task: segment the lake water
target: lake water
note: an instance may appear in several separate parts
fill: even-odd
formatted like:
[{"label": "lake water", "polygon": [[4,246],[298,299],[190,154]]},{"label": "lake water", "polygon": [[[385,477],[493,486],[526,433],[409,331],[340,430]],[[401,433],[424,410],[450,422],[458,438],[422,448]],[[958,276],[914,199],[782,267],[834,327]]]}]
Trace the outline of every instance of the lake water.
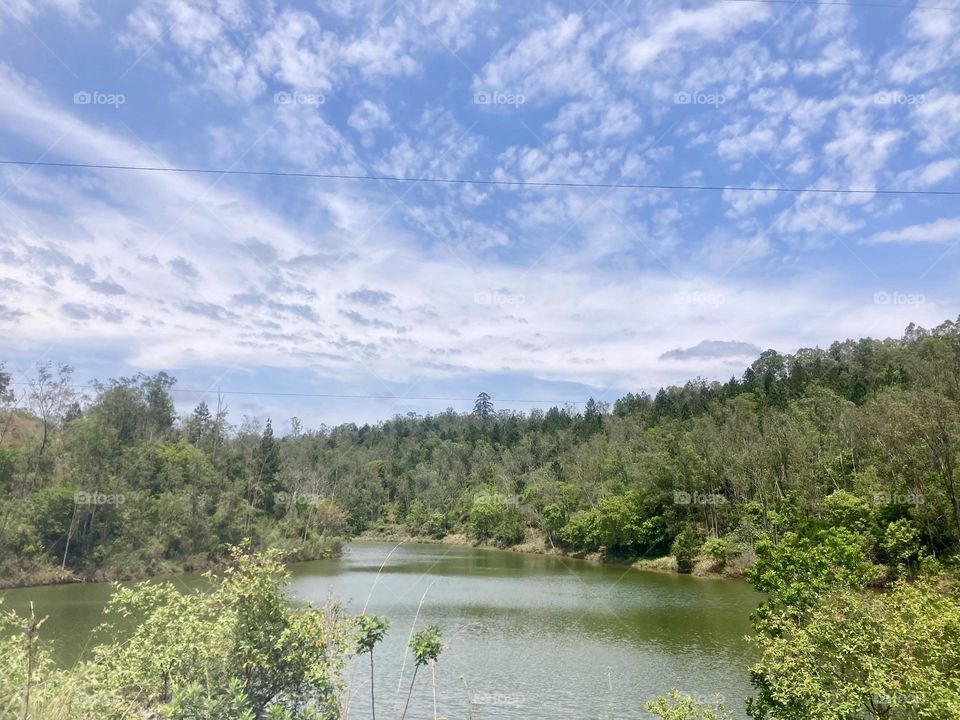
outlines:
[{"label": "lake water", "polygon": [[[341,600],[349,611],[381,614],[390,618],[392,629],[375,654],[378,717],[392,719],[399,717],[413,668],[406,644],[411,631],[436,622],[443,630],[445,649],[436,670],[438,716],[450,718],[549,720],[651,717],[642,709],[645,701],[674,687],[706,701],[720,695],[737,718],[744,717],[744,700],[750,692],[748,666],[755,656],[744,636],[750,632],[748,617],[760,598],[746,583],[638,571],[560,558],[442,545],[403,545],[349,543],[342,558],[294,565],[293,597],[321,604],[332,596]],[[90,632],[102,619],[100,612],[111,591],[110,585],[90,584],[19,589],[3,592],[6,606],[23,611],[33,599],[38,615],[49,615],[42,636],[54,640],[59,661],[70,664],[95,641]],[[369,665],[366,657],[348,666],[351,691],[349,718],[369,719]],[[433,719],[431,672],[421,668],[407,717],[416,720]],[[202,581],[193,575],[178,579],[190,587]]]}]

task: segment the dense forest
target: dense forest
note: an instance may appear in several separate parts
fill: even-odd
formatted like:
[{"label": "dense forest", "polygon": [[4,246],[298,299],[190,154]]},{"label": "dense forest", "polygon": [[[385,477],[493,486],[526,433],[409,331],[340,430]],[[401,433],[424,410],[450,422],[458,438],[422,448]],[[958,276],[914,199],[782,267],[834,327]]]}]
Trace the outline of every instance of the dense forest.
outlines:
[{"label": "dense forest", "polygon": [[570,553],[598,553],[613,559],[653,558],[673,554],[681,570],[689,570],[696,557],[710,558],[719,567],[751,564],[759,538],[774,541],[799,528],[848,527],[863,533],[870,559],[888,571],[942,561],[956,551],[960,532],[957,468],[960,450],[960,324],[949,321],[931,330],[909,326],[901,339],[849,340],[787,356],[768,349],[739,377],[724,383],[696,380],[651,394],[628,394],[610,406],[591,400],[579,411],[570,407],[523,413],[495,409],[494,400],[482,393],[472,413],[410,414],[377,424],[304,430],[294,417],[284,438],[250,418],[231,426],[223,403],[200,403],[191,413],[178,415],[170,392],[176,380],[165,373],[117,379],[78,389],[68,365],[40,365],[29,385],[14,386],[8,374],[0,374],[0,490],[7,500],[0,509],[0,575],[8,584],[69,577],[125,577],[217,563],[228,545],[250,539],[256,547],[280,547],[303,559],[336,551],[335,538],[357,533],[398,530],[435,539],[454,532],[507,547],[535,538]]},{"label": "dense forest", "polygon": [[[844,341],[787,356],[767,350],[741,376],[723,384],[700,381],[622,398],[611,407],[591,400],[582,411],[496,412],[493,398],[482,392],[472,413],[398,417],[380,424],[304,430],[294,418],[284,438],[248,419],[233,428],[222,403],[178,416],[171,395],[175,380],[164,373],[113,380],[80,394],[68,366],[41,365],[26,387],[1,374],[4,404],[0,434],[0,576],[9,584],[84,578],[126,577],[182,568],[225,565],[212,592],[184,594],[170,583],[148,583],[117,591],[107,613],[143,618],[131,639],[116,635],[76,668],[60,671],[38,641],[38,620],[0,612],[0,716],[48,718],[152,716],[178,718],[342,717],[342,663],[372,650],[388,628],[382,618],[347,618],[338,608],[291,610],[286,607],[283,561],[336,553],[338,539],[360,533],[441,537],[451,534],[502,546],[536,546],[621,560],[665,557],[680,572],[705,564],[715,570],[742,573],[764,597],[752,618],[758,652],[748,713],[756,720],[912,720],[960,717],[960,592],[956,561],[960,529],[956,469],[960,454],[960,323],[947,322],[931,330],[910,326],[901,339]],[[646,705],[652,715],[669,720],[716,720],[731,715],[674,692]],[[417,666],[435,663],[442,648],[439,628],[428,628],[410,639]],[[210,683],[210,667],[226,682]]]}]

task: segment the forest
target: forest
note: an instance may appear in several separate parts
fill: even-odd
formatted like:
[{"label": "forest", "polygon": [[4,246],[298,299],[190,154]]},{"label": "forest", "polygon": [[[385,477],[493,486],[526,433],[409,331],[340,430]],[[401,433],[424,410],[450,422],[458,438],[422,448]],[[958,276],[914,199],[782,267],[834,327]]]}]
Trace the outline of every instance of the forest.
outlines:
[{"label": "forest", "polygon": [[[118,592],[107,611],[146,617],[133,641],[106,646],[78,671],[61,672],[35,646],[37,621],[2,612],[0,652],[10,670],[0,675],[11,708],[48,706],[38,717],[121,716],[135,709],[159,708],[163,717],[339,717],[339,669],[348,656],[370,652],[387,627],[377,618],[348,618],[337,608],[284,612],[285,562],[335,555],[342,540],[359,534],[467,542],[566,553],[621,563],[667,559],[670,569],[744,575],[764,598],[752,619],[759,654],[748,711],[757,720],[960,717],[960,603],[956,563],[960,526],[956,470],[960,454],[960,323],[948,321],[930,330],[910,325],[901,338],[848,340],[788,355],[766,350],[742,375],[725,383],[696,380],[652,394],[628,394],[615,402],[520,413],[495,409],[495,399],[481,392],[472,412],[400,416],[381,423],[305,430],[295,417],[279,436],[271,420],[232,423],[221,399],[178,414],[173,398],[176,379],[162,372],[80,386],[68,365],[42,364],[26,385],[0,374],[4,401],[0,433],[0,575],[7,586],[95,579],[135,578],[182,570],[219,569],[220,591],[184,596],[170,584],[144,584]],[[726,718],[728,712],[673,693],[647,706],[656,717],[683,720]],[[80,691],[85,672],[114,688],[110,693]],[[229,685],[209,685],[204,668],[222,665]],[[432,664],[443,646],[429,633],[424,646]],[[185,623],[203,639],[181,648]],[[267,675],[265,680],[236,662],[244,656]],[[266,630],[250,634],[263,616]]]},{"label": "forest", "polygon": [[216,565],[230,545],[245,541],[289,551],[296,560],[336,553],[339,538],[362,533],[396,532],[436,539],[455,533],[505,548],[533,539],[558,550],[621,560],[674,556],[682,572],[701,556],[721,569],[749,567],[761,536],[775,541],[798,526],[855,528],[865,536],[869,558],[892,577],[898,567],[940,562],[956,553],[960,531],[957,468],[960,439],[960,324],[950,321],[930,330],[910,325],[900,339],[844,341],[787,355],[767,350],[739,377],[724,383],[695,380],[650,394],[627,394],[610,405],[590,399],[582,409],[568,407],[522,413],[495,409],[495,400],[481,392],[473,412],[399,416],[375,425],[346,424],[306,431],[295,417],[284,436],[248,417],[233,426],[222,399],[178,414],[172,395],[176,380],[163,372],[78,386],[68,365],[41,364],[29,384],[13,385],[8,374],[0,375],[3,406],[0,426],[0,576],[7,585],[85,578],[127,578]]}]

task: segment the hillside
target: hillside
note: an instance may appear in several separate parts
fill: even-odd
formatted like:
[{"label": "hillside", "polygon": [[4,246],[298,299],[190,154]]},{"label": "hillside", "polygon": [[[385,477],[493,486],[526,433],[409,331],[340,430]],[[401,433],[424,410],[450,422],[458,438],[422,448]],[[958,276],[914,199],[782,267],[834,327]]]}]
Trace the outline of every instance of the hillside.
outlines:
[{"label": "hillside", "polygon": [[0,488],[9,500],[0,511],[0,575],[8,585],[62,573],[71,578],[129,577],[219,563],[227,545],[250,537],[255,545],[287,548],[296,560],[334,552],[333,538],[402,525],[411,534],[437,538],[454,532],[504,546],[519,544],[531,530],[569,553],[597,553],[616,559],[656,558],[672,552],[686,570],[696,555],[707,554],[720,567],[752,556],[757,540],[806,527],[845,527],[863,532],[880,575],[895,576],[896,568],[953,555],[960,537],[956,468],[960,443],[960,324],[947,322],[930,331],[910,325],[901,339],[849,340],[788,355],[766,350],[741,376],[720,384],[696,380],[649,395],[630,394],[609,405],[591,399],[581,412],[560,408],[518,414],[479,400],[475,412],[399,417],[374,425],[347,425],[275,438],[271,421],[230,426],[225,407],[215,413],[205,404],[178,418],[169,391],[176,379],[164,374],[110,380],[86,398],[76,393],[68,366],[43,366],[28,396],[29,417],[7,392],[0,452]]}]

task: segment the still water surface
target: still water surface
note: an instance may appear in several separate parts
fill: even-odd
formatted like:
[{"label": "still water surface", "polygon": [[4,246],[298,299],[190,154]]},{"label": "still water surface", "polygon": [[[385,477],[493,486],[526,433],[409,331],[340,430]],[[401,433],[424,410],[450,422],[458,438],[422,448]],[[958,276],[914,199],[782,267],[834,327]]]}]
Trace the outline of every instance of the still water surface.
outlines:
[{"label": "still water surface", "polygon": [[[750,691],[747,667],[754,657],[744,637],[750,631],[748,616],[760,598],[747,584],[735,581],[710,580],[592,565],[582,561],[453,546],[349,543],[342,558],[293,565],[292,596],[320,604],[337,597],[349,611],[383,614],[391,620],[391,631],[375,654],[378,718],[398,718],[412,672],[412,662],[405,648],[412,626],[441,625],[446,646],[436,671],[438,715],[451,718],[468,718],[468,703],[474,719],[505,718],[536,720],[647,718],[643,702],[674,687],[705,700],[720,694],[738,719],[744,717],[744,700]],[[5,591],[6,605],[22,611],[32,599],[39,615],[49,615],[43,635],[54,640],[60,662],[73,663],[95,640],[90,631],[102,621],[101,611],[112,590],[110,585],[88,584]],[[369,719],[369,663],[365,658],[347,667],[351,690],[350,718]],[[407,717],[416,720],[434,718],[430,671],[421,669]],[[197,576],[178,578],[188,587],[203,583]]]}]

